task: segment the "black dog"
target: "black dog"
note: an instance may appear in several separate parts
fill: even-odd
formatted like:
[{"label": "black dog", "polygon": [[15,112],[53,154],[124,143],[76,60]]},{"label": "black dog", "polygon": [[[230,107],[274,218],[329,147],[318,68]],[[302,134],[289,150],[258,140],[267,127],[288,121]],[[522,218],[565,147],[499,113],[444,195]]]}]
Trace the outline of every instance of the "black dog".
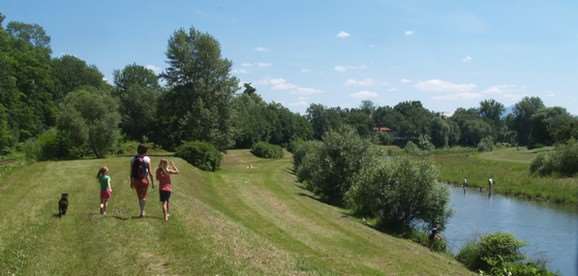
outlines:
[{"label": "black dog", "polygon": [[62,193],[60,200],[58,202],[58,209],[59,211],[58,216],[61,217],[66,214],[68,207],[68,193]]}]

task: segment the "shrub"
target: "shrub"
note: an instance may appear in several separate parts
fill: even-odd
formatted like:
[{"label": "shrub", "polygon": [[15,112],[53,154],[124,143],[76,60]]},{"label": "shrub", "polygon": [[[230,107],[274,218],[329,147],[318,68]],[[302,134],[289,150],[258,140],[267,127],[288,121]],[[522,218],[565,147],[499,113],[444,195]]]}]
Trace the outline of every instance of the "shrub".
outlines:
[{"label": "shrub", "polygon": [[298,175],[301,180],[308,182],[310,189],[325,201],[336,204],[342,204],[344,195],[349,189],[352,178],[357,171],[365,164],[364,160],[368,155],[368,150],[371,144],[359,136],[356,131],[350,128],[343,128],[336,131],[330,131],[323,136],[323,141],[311,155],[308,151],[298,170]]},{"label": "shrub", "polygon": [[419,154],[421,151],[419,147],[414,143],[412,141],[408,141],[410,142],[407,142],[404,148],[404,151],[409,154]]},{"label": "shrub", "polygon": [[549,153],[542,153],[537,156],[530,165],[530,172],[533,174],[537,174],[542,176],[551,175],[555,173],[564,176],[572,177],[578,172],[578,143],[573,138],[565,144],[557,146],[553,152]]},{"label": "shrub", "polygon": [[222,158],[222,153],[213,145],[205,142],[197,141],[189,141],[177,147],[175,155],[185,160],[191,164],[203,170],[214,171],[218,169],[220,165]]},{"label": "shrub", "polygon": [[280,146],[271,144],[264,142],[258,142],[252,146],[251,151],[254,155],[262,158],[275,159],[279,159],[283,157],[283,148]]},{"label": "shrub", "polygon": [[289,151],[291,153],[295,153],[295,152],[305,141],[302,139],[298,138],[289,142],[289,143],[287,146],[287,151]]},{"label": "shrub", "polygon": [[391,230],[404,232],[409,230],[413,224],[421,222],[426,223],[430,228],[437,224],[442,230],[450,214],[448,206],[449,200],[449,194],[446,187],[438,184],[436,180],[438,172],[429,161],[413,161],[407,158],[398,157],[386,159],[376,159],[365,165],[353,179],[351,188],[347,194],[349,206],[357,213],[369,213],[378,219],[378,224]]},{"label": "shrub", "polygon": [[447,241],[444,239],[435,239],[432,241],[430,241],[428,231],[418,230],[413,230],[403,236],[405,238],[407,238],[425,247],[427,247],[436,252],[447,252],[448,247],[447,246]]},{"label": "shrub", "polygon": [[424,151],[431,151],[435,149],[435,146],[431,143],[431,139],[429,135],[420,135],[418,139],[417,144],[420,149]]},{"label": "shrub", "polygon": [[26,158],[33,160],[37,160],[41,161],[48,160],[55,160],[60,159],[65,157],[65,150],[59,138],[58,131],[54,128],[52,128],[39,135],[36,139],[28,140],[25,144],[24,149]]},{"label": "shrub", "polygon": [[540,153],[532,162],[530,166],[530,171],[532,174],[536,174],[542,176],[550,175],[553,173],[554,167],[554,166],[551,154],[544,153]]},{"label": "shrub", "polygon": [[461,262],[473,271],[483,270],[481,271],[489,272],[502,269],[509,264],[513,264],[521,261],[525,259],[525,256],[520,252],[520,248],[524,246],[525,243],[515,238],[512,234],[500,232],[496,233],[484,235],[477,241],[472,241],[462,248],[456,257],[457,260]]},{"label": "shrub", "polygon": [[389,133],[378,133],[373,136],[374,143],[382,145],[392,145],[394,142],[394,137]]},{"label": "shrub", "polygon": [[486,137],[485,137],[479,142],[477,146],[477,150],[480,152],[488,152],[493,151],[494,147],[494,141],[492,137],[488,136]]},{"label": "shrub", "polygon": [[293,152],[293,165],[295,172],[297,172],[306,156],[307,155],[313,151],[318,149],[320,147],[321,143],[320,141],[313,140],[311,141],[302,142],[295,146]]}]

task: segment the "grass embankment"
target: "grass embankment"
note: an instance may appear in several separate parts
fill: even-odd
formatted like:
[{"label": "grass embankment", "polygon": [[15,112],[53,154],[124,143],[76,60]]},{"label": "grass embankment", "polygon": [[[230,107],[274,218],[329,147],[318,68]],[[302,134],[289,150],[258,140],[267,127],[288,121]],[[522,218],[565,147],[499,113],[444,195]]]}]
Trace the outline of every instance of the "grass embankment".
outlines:
[{"label": "grass embankment", "polygon": [[[346,211],[317,201],[307,192],[298,187],[289,171],[291,164],[289,157],[273,161],[254,158],[248,151],[230,151],[224,161],[222,169],[216,173],[201,172],[176,158],[182,173],[173,179],[175,184],[172,200],[172,215],[168,224],[162,224],[158,192],[150,193],[146,219],[135,218],[138,209],[134,192],[128,188],[128,158],[53,162],[41,162],[16,170],[0,182],[0,274],[33,275],[155,275],[174,274],[187,275],[334,274],[349,275],[358,274],[391,275],[468,275],[468,271],[451,258],[433,253],[417,244],[381,233],[360,223],[347,215]],[[106,218],[98,215],[98,188],[95,177],[98,167],[105,164],[109,166],[112,174],[113,195]],[[60,192],[68,192],[70,196],[69,214],[62,219],[54,218]],[[157,164],[159,158],[153,157],[153,164]]]},{"label": "grass embankment", "polygon": [[488,177],[493,176],[496,182],[493,188],[495,192],[533,200],[546,201],[567,205],[574,205],[578,203],[578,178],[537,177],[529,174],[529,165],[538,153],[547,149],[531,150],[511,148],[505,148],[486,153],[470,152],[436,152],[430,156],[436,163],[440,169],[441,179],[455,184],[462,185],[464,177],[468,177],[470,186],[487,188]]}]

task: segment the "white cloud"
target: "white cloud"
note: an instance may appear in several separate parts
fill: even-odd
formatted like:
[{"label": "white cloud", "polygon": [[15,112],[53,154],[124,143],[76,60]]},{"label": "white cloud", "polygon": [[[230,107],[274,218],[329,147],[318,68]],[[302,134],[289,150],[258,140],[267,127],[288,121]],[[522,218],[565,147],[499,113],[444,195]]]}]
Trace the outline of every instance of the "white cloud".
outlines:
[{"label": "white cloud", "polygon": [[414,87],[421,91],[438,93],[431,97],[435,100],[471,100],[485,98],[492,98],[503,101],[513,102],[522,98],[525,93],[525,88],[521,86],[508,84],[494,85],[482,90],[478,89],[478,85],[471,83],[455,83],[450,81],[435,79],[422,81],[416,83]]},{"label": "white cloud", "polygon": [[433,80],[421,81],[415,84],[415,88],[422,91],[431,92],[439,92],[460,93],[471,93],[476,87],[476,85],[471,83],[461,84],[455,83],[448,81],[436,79],[431,79]]},{"label": "white cloud", "polygon": [[467,100],[478,99],[482,97],[483,96],[479,93],[473,92],[458,92],[460,93],[448,94],[435,96],[431,97],[435,100]]},{"label": "white cloud", "polygon": [[307,73],[311,72],[311,69],[305,68],[300,69],[300,72],[303,73]]},{"label": "white cloud", "polygon": [[323,91],[318,89],[300,86],[290,82],[282,78],[273,78],[271,79],[266,79],[260,81],[257,83],[269,86],[272,90],[283,91],[289,91],[295,94],[305,96],[319,94],[323,93]]},{"label": "white cloud", "polygon": [[232,73],[237,74],[246,74],[249,72],[245,69],[236,69],[232,71]]},{"label": "white cloud", "polygon": [[466,56],[460,60],[464,63],[469,63],[471,62],[473,58],[470,56]]},{"label": "white cloud", "polygon": [[271,67],[272,65],[272,63],[257,62],[259,63],[255,64],[258,66],[256,67]]},{"label": "white cloud", "polygon": [[256,47],[254,50],[257,52],[270,52],[271,50],[269,48],[263,47]]},{"label": "white cloud", "polygon": [[161,69],[160,67],[153,65],[152,65],[148,64],[150,65],[145,65],[145,69],[146,68],[153,71],[154,72],[156,73],[154,74],[160,74],[162,70]]},{"label": "white cloud", "polygon": [[342,39],[346,39],[350,37],[351,36],[350,33],[348,33],[344,31],[340,31],[336,36],[338,38]]},{"label": "white cloud", "polygon": [[502,84],[498,85],[493,85],[480,92],[485,96],[508,101],[512,102],[520,99],[524,96],[525,92],[525,87],[516,85],[508,84]]},{"label": "white cloud", "polygon": [[412,30],[406,30],[404,33],[405,36],[410,36],[414,35],[415,32]]},{"label": "white cloud", "polygon": [[393,87],[391,87],[385,90],[388,92],[394,92],[398,91],[398,89]]},{"label": "white cloud", "polygon": [[555,97],[556,95],[556,93],[552,91],[545,91],[545,96],[548,97]]},{"label": "white cloud", "polygon": [[367,69],[367,66],[365,65],[336,65],[335,67],[334,65],[334,70],[338,72],[344,72],[356,70],[363,70]]},{"label": "white cloud", "polygon": [[359,80],[354,79],[350,79],[346,80],[345,85],[346,86],[374,86],[376,83],[376,81],[371,78],[367,78],[363,79],[359,79]]},{"label": "white cloud", "polygon": [[354,98],[363,100],[375,98],[379,96],[376,92],[364,90],[357,92],[350,95],[350,96]]},{"label": "white cloud", "polygon": [[412,83],[412,80],[406,79],[407,78],[403,78],[399,80],[401,81],[400,82],[404,84],[407,84]]},{"label": "white cloud", "polygon": [[261,62],[251,63],[246,62],[241,64],[242,67],[258,67],[262,68],[267,67],[271,67],[272,65],[272,63]]}]

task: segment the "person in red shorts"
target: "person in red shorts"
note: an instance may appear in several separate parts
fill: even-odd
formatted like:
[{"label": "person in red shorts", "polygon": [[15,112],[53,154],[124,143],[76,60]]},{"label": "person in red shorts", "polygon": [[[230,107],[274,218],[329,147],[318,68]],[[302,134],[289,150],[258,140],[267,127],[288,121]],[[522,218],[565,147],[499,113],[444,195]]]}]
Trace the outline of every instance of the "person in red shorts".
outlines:
[{"label": "person in red shorts", "polygon": [[98,171],[97,176],[97,178],[99,182],[100,186],[100,214],[102,215],[106,215],[107,205],[112,193],[111,183],[111,179],[109,175],[109,170],[107,167],[103,167]]},{"label": "person in red shorts", "polygon": [[131,175],[130,180],[131,188],[134,188],[136,191],[139,203],[140,213],[139,217],[145,217],[145,208],[147,192],[149,184],[149,178],[153,190],[154,188],[154,182],[153,177],[151,173],[151,159],[146,154],[148,150],[146,146],[141,143],[137,148],[137,155],[132,158],[131,163]]},{"label": "person in red shorts", "polygon": [[169,214],[169,201],[171,194],[172,190],[172,186],[170,174],[176,174],[180,173],[172,161],[170,163],[165,159],[161,159],[158,167],[156,173],[156,178],[159,182],[159,190],[160,200],[162,205],[163,217],[165,222],[169,221],[168,220]]}]

